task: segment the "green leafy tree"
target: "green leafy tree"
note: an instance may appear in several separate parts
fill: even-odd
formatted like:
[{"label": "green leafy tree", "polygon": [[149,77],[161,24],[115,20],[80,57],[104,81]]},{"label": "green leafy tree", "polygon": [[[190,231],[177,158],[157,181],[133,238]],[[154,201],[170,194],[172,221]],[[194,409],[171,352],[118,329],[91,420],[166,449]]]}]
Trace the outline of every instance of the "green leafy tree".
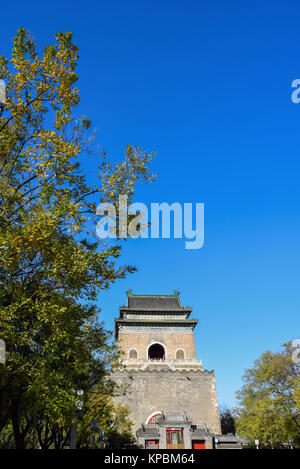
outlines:
[{"label": "green leafy tree", "polygon": [[221,430],[223,435],[224,434],[231,434],[235,435],[236,432],[235,427],[235,418],[232,410],[229,408],[225,406],[226,407],[221,407],[219,412],[220,416]]},{"label": "green leafy tree", "polygon": [[82,408],[80,421],[78,427],[78,447],[83,448],[90,447],[93,434],[91,427],[91,422],[94,420],[98,420],[99,428],[105,430],[105,435],[109,440],[109,446],[113,448],[122,448],[124,445],[133,443],[134,440],[134,436],[132,432],[132,421],[128,418],[130,411],[129,407],[119,404],[114,404],[111,395],[107,394],[107,389],[102,387],[96,387],[90,395],[86,405]]},{"label": "green leafy tree", "polygon": [[47,46],[40,55],[33,41],[22,27],[14,39],[11,59],[0,57],[0,76],[6,80],[7,102],[0,107],[0,338],[6,341],[7,356],[5,365],[0,365],[0,434],[11,424],[16,448],[24,448],[38,433],[39,445],[47,447],[54,442],[59,431],[76,418],[77,388],[85,391],[86,397],[94,385],[103,379],[111,362],[115,357],[115,351],[111,348],[108,333],[98,321],[95,301],[99,292],[136,269],[129,265],[119,266],[120,244],[105,244],[91,235],[96,206],[100,202],[116,203],[120,194],[126,194],[130,203],[134,196],[135,187],[138,182],[150,182],[153,178],[148,168],[153,156],[128,145],[122,162],[112,166],[105,154],[94,154],[93,159],[98,170],[98,182],[90,186],[79,162],[89,156],[93,138],[90,121],[84,116],[76,121],[73,110],[79,102],[76,68],[79,48],[72,42],[72,33],[57,33],[55,44]]},{"label": "green leafy tree", "polygon": [[299,365],[292,361],[292,347],[286,343],[282,352],[275,353],[270,351],[265,352],[254,364],[253,368],[247,370],[243,378],[245,384],[237,394],[240,406],[237,410],[236,429],[239,435],[248,437],[253,441],[257,438],[262,444],[277,447],[292,441],[295,446],[300,446],[300,423],[299,390]]}]

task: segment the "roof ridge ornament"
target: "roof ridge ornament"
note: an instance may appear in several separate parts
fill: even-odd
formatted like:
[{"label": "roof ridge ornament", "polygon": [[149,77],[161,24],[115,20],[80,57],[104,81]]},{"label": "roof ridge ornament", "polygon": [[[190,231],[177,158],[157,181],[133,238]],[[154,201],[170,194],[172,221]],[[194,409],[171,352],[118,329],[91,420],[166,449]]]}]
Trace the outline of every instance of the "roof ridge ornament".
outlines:
[{"label": "roof ridge ornament", "polygon": [[127,296],[137,297],[150,298],[168,298],[172,297],[179,298],[180,294],[180,292],[179,290],[175,290],[174,289],[173,294],[160,294],[154,293],[156,294],[134,294],[132,293],[132,289],[126,291]]}]

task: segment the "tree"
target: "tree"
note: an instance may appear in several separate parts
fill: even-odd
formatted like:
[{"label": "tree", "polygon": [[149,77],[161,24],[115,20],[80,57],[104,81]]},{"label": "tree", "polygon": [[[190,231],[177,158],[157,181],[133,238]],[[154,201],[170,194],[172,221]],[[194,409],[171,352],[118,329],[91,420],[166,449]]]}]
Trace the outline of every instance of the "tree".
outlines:
[{"label": "tree", "polygon": [[253,368],[247,370],[243,378],[244,384],[242,388],[237,394],[240,406],[236,423],[237,433],[253,440],[258,439],[264,444],[277,447],[291,440],[295,446],[300,446],[299,379],[299,366],[292,359],[292,347],[286,343],[282,352],[275,353],[270,351],[265,352],[254,364]]},{"label": "tree", "polygon": [[124,161],[113,166],[105,154],[94,155],[98,170],[98,183],[89,186],[80,164],[83,157],[88,157],[93,137],[90,121],[84,116],[76,121],[73,111],[79,101],[78,89],[74,86],[78,78],[75,71],[78,58],[78,48],[72,41],[72,33],[57,33],[55,45],[46,46],[40,57],[33,41],[22,27],[15,36],[11,60],[0,56],[0,76],[6,80],[7,102],[0,109],[0,336],[6,343],[7,356],[6,365],[0,365],[0,434],[8,425],[12,426],[16,448],[25,448],[29,436],[38,433],[41,445],[54,441],[58,426],[69,424],[76,416],[76,389],[84,390],[87,400],[92,387],[103,379],[111,362],[116,356],[107,332],[97,319],[96,299],[100,290],[109,288],[111,283],[134,271],[135,267],[129,265],[119,266],[117,262],[121,252],[120,244],[105,244],[91,234],[97,203],[104,202],[116,203],[120,194],[126,194],[131,203],[137,182],[149,182],[154,178],[149,171],[149,164],[153,156],[128,145],[126,149]]},{"label": "tree", "polygon": [[236,431],[235,430],[235,418],[231,409],[225,406],[220,408],[220,418],[221,428],[222,434],[231,434],[235,435]]},{"label": "tree", "polygon": [[128,407],[121,404],[114,404],[111,397],[104,388],[97,386],[90,395],[89,399],[86,404],[82,409],[82,415],[78,427],[78,447],[83,448],[89,447],[93,434],[91,427],[91,422],[96,419],[98,420],[99,428],[105,430],[105,435],[109,440],[109,446],[113,448],[122,448],[124,445],[133,443],[134,439],[134,436],[132,432],[132,421],[127,418],[131,410]]}]

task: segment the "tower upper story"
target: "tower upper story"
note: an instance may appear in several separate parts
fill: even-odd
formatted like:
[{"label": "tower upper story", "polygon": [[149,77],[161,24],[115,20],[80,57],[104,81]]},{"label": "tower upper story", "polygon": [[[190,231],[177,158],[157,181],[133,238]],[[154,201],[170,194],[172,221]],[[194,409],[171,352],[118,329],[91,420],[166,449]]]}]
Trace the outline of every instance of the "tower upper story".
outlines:
[{"label": "tower upper story", "polygon": [[144,369],[150,366],[167,366],[173,369],[202,369],[202,363],[196,360],[194,329],[199,320],[189,318],[193,308],[182,306],[179,296],[179,292],[175,291],[173,295],[135,295],[128,291],[126,305],[119,308],[119,318],[115,320],[115,334],[121,354],[122,363],[127,367],[135,369]]}]

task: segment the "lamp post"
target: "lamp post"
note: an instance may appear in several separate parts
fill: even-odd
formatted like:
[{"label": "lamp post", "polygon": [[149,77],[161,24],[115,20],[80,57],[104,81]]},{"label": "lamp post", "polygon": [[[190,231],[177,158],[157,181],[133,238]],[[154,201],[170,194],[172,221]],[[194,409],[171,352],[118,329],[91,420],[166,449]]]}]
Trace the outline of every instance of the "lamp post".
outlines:
[{"label": "lamp post", "polygon": [[97,419],[93,419],[91,423],[91,428],[94,433],[93,432],[92,443],[92,448],[95,449],[96,447],[96,434],[94,434],[98,431],[99,427],[99,423]]},{"label": "lamp post", "polygon": [[83,390],[79,389],[78,389],[74,391],[77,397],[77,403],[76,416],[75,423],[74,421],[71,425],[70,438],[70,449],[76,449],[77,445],[77,421],[76,423],[77,418],[80,418],[81,411],[83,408],[83,397],[79,397],[84,395],[83,394]]}]

